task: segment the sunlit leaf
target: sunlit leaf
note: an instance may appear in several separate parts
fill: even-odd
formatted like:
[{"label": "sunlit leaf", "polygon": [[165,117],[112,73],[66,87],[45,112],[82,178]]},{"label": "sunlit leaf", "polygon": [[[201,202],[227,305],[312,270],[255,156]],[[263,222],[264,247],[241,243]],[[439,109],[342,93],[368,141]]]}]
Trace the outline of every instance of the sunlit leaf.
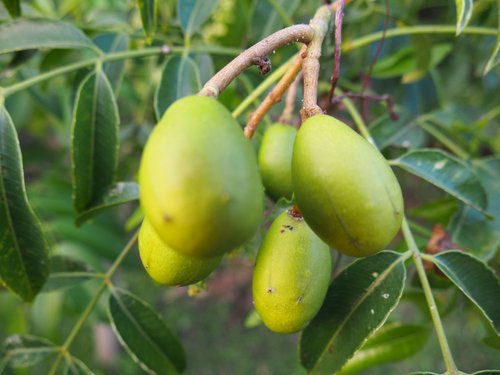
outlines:
[{"label": "sunlit leaf", "polygon": [[352,357],[370,335],[380,327],[398,304],[403,290],[406,274],[401,255],[391,251],[384,251],[372,256],[360,259],[354,262],[335,278],[330,287],[322,307],[317,315],[303,331],[300,341],[300,356],[302,365],[312,374],[318,374],[335,373]]},{"label": "sunlit leaf", "polygon": [[195,63],[188,57],[175,55],[168,58],[164,66],[160,82],[155,94],[155,111],[157,119],[159,120],[167,108],[175,101],[185,96],[192,95],[199,91],[201,87],[199,72]]},{"label": "sunlit leaf", "polygon": [[406,324],[398,322],[393,322],[385,325],[371,336],[354,356],[346,364],[339,373],[343,375],[347,374],[356,373],[382,363],[401,360],[412,356],[421,350],[426,342],[429,335],[429,329],[423,326]]},{"label": "sunlit leaf", "polygon": [[421,149],[419,150],[411,151],[392,161],[391,164],[402,168],[413,174],[422,178],[440,188],[465,203],[484,212],[487,204],[486,194],[483,187],[473,170],[460,160],[441,150],[435,149]]},{"label": "sunlit leaf", "polygon": [[458,36],[463,30],[467,25],[471,17],[473,8],[473,0],[455,0],[457,17],[457,28],[456,35]]},{"label": "sunlit leaf", "polygon": [[0,25],[0,54],[29,49],[44,48],[67,48],[71,49],[86,48],[96,49],[95,45],[87,38],[83,32],[70,24],[61,21],[42,19],[38,20],[30,19],[19,19],[9,23]]},{"label": "sunlit leaf", "polygon": [[98,198],[92,202],[90,207],[79,215],[76,220],[77,226],[98,214],[106,210],[125,203],[136,201],[139,199],[139,187],[137,183],[133,182],[118,182],[105,190]]},{"label": "sunlit leaf", "polygon": [[469,254],[458,251],[447,251],[434,256],[433,261],[446,276],[477,306],[483,313],[497,331],[500,332],[500,281],[492,269],[483,262]]},{"label": "sunlit leaf", "polygon": [[183,0],[177,2],[177,11],[181,26],[187,38],[190,38],[193,34],[198,33],[201,29],[201,27],[207,19],[211,16],[217,5],[219,0]]},{"label": "sunlit leaf", "polygon": [[74,113],[72,131],[72,161],[73,183],[73,200],[76,211],[80,213],[91,207],[94,201],[98,201],[105,190],[110,187],[113,182],[117,164],[119,140],[118,133],[119,116],[115,96],[108,80],[103,71],[99,70],[90,74],[81,84],[78,91]]},{"label": "sunlit leaf", "polygon": [[21,15],[21,11],[20,0],[2,0],[5,7],[11,16],[12,17],[18,17]]},{"label": "sunlit leaf", "polygon": [[43,290],[45,292],[67,288],[74,286],[78,284],[92,279],[94,275],[87,264],[77,259],[61,255],[55,255],[50,258],[51,272]]},{"label": "sunlit leaf", "polygon": [[19,142],[14,125],[6,109],[0,106],[0,277],[7,287],[26,301],[32,301],[40,290],[47,279],[49,271],[48,262],[48,248],[43,234],[41,225],[30,205],[26,194],[21,153]]},{"label": "sunlit leaf", "polygon": [[120,342],[136,362],[153,373],[160,374],[173,374],[182,372],[186,366],[184,350],[176,337],[172,334],[156,311],[144,301],[124,290],[114,289],[109,299],[109,313],[113,328]]},{"label": "sunlit leaf", "polygon": [[7,338],[3,344],[1,352],[4,360],[10,366],[16,368],[20,368],[32,366],[53,354],[57,351],[57,347],[51,342],[45,338],[29,335],[15,335]]},{"label": "sunlit leaf", "polygon": [[151,44],[153,40],[155,34],[157,22],[158,4],[158,0],[138,0],[139,7],[143,26],[146,37],[147,44]]}]

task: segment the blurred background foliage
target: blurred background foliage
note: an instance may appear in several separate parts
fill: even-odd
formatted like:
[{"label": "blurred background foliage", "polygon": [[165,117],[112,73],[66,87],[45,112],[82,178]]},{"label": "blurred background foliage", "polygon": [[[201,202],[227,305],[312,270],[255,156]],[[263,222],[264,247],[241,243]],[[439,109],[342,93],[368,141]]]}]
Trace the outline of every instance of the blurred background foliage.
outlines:
[{"label": "blurred background foliage", "polygon": [[[489,211],[500,218],[500,71],[498,66],[483,76],[484,68],[495,46],[495,36],[429,32],[386,39],[369,81],[368,92],[390,95],[401,119],[390,121],[385,103],[370,102],[365,114],[371,132],[387,157],[394,158],[411,148],[434,147],[447,149],[477,169],[489,194]],[[195,297],[189,297],[186,288],[168,288],[154,285],[142,268],[136,250],[127,257],[116,277],[116,285],[134,292],[156,307],[170,327],[181,338],[187,353],[187,374],[303,374],[297,355],[297,335],[274,335],[255,321],[251,298],[251,269],[262,231],[245,248],[227,256],[223,264],[207,282],[207,288]],[[90,69],[81,69],[28,88],[7,98],[6,106],[19,133],[29,198],[42,223],[52,254],[66,254],[84,261],[96,272],[104,272],[116,257],[140,219],[137,202],[106,211],[77,228],[71,198],[70,130],[76,89]],[[202,84],[241,50],[286,25],[308,22],[321,1],[277,0],[213,0],[213,12],[188,41],[182,31],[175,0],[161,0],[158,9],[158,25],[151,45],[232,47],[234,52],[191,54]],[[155,95],[167,56],[152,56],[109,63],[106,71],[118,98],[121,141],[117,181],[135,181],[142,148],[156,121]],[[411,223],[421,247],[425,247],[436,225],[441,225],[456,244],[489,261],[498,273],[500,234],[498,220],[485,226],[473,220],[474,213],[428,183],[398,170]],[[147,47],[136,0],[34,0],[21,2],[23,17],[64,20],[83,30],[104,52]],[[31,307],[0,288],[0,342],[13,333],[30,333],[62,343],[96,288],[94,280],[72,288],[39,294]],[[489,331],[466,299],[431,269],[430,272],[450,344],[460,368],[467,372],[482,368],[500,368],[500,339]],[[369,43],[353,50],[349,44],[383,29],[386,12],[384,1],[356,0],[346,6],[343,33],[344,48],[339,86],[344,92],[360,92],[378,43]],[[139,374],[143,371],[122,350],[110,330],[104,304],[99,304],[72,347],[72,353],[83,361],[97,374]],[[411,275],[403,300],[389,320],[417,323],[429,328],[429,339],[411,359],[364,370],[366,374],[401,374],[420,369],[445,370],[418,282]],[[89,50],[52,49],[0,55],[0,85],[6,86],[58,67],[91,57]],[[388,27],[439,25],[454,26],[456,19],[455,4],[449,0],[391,0]],[[219,98],[232,111],[264,80],[253,67],[240,76]],[[476,0],[469,25],[497,29],[498,3],[492,0]],[[333,61],[332,37],[326,38],[321,61],[321,104],[327,96]],[[279,117],[284,103],[278,103],[268,114],[253,140],[256,149],[265,128]],[[270,56],[275,70],[298,50],[291,44]],[[330,107],[330,113],[352,124],[344,103]],[[18,374],[45,374],[49,360],[33,369],[11,372]],[[12,22],[9,13],[0,5],[0,23]],[[242,127],[258,100],[238,118]],[[397,238],[394,249],[404,249]],[[300,107],[300,88],[295,107]],[[167,76],[166,85],[177,77]]]}]

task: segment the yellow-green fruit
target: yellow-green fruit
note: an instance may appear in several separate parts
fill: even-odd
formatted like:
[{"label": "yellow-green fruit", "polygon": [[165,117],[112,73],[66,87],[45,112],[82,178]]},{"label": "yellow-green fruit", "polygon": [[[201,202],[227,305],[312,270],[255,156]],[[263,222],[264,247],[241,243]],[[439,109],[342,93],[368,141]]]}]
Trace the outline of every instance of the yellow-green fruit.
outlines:
[{"label": "yellow-green fruit", "polygon": [[139,173],[141,204],[146,216],[162,239],[175,250],[190,256],[207,257],[223,253],[241,245],[253,235],[261,220],[263,209],[263,191],[254,151],[238,125],[224,106],[211,97],[190,96],[179,100],[170,106],[152,133],[145,147]]},{"label": "yellow-green fruit", "polygon": [[356,257],[369,255],[383,249],[395,236],[400,228],[403,212],[403,200],[401,190],[395,175],[382,155],[375,148],[348,126],[332,117],[324,115],[318,115],[310,118],[303,123],[296,138],[292,160],[292,178],[296,200],[305,219],[314,232],[328,244],[345,254]]},{"label": "yellow-green fruit", "polygon": [[161,284],[172,285],[187,285],[195,283],[206,278],[221,262],[222,255],[216,256],[209,258],[199,258],[187,256],[174,250],[166,244],[158,235],[146,218],[142,224],[139,232],[138,243],[140,258],[145,269],[152,279]]},{"label": "yellow-green fruit", "polygon": [[303,329],[307,324],[318,312],[323,302],[329,285],[331,270],[331,257],[328,245],[321,241],[301,217],[295,217],[289,212],[283,212],[272,224],[267,233],[258,254],[254,271],[252,289],[255,308],[264,323],[270,330],[280,333],[292,333]]},{"label": "yellow-green fruit", "polygon": [[291,126],[276,123],[269,127],[264,134],[259,151],[258,160],[263,183],[267,194],[275,201],[282,197],[291,199],[293,192],[292,188],[291,163],[294,141],[297,133],[297,129]]}]

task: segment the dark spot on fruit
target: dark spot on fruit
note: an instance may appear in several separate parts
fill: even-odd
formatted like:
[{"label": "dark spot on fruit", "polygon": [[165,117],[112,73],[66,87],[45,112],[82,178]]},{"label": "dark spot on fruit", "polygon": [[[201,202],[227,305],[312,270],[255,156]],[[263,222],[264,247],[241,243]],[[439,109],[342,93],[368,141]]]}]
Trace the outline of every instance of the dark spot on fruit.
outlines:
[{"label": "dark spot on fruit", "polygon": [[163,217],[163,221],[168,222],[172,221],[172,217],[166,213],[164,213],[162,219]]},{"label": "dark spot on fruit", "polygon": [[303,296],[299,296],[297,299],[297,303],[301,304],[300,303],[302,302],[303,298]]},{"label": "dark spot on fruit", "polygon": [[283,226],[282,224],[282,230],[281,228],[280,233],[284,233],[286,230],[293,231],[294,229],[294,227],[293,226],[288,224],[284,224]]},{"label": "dark spot on fruit", "polygon": [[266,291],[268,294],[272,294],[275,290],[274,288],[270,287],[269,288],[268,287]]}]

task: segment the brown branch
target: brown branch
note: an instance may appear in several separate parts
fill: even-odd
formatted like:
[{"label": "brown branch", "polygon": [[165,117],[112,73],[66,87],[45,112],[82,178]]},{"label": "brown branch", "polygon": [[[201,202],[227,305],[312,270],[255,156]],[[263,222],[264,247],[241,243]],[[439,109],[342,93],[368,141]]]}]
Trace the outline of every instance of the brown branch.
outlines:
[{"label": "brown branch", "polygon": [[279,102],[283,94],[293,81],[300,71],[302,64],[302,54],[305,50],[305,45],[295,59],[286,73],[274,87],[264,100],[252,114],[247,124],[244,129],[244,134],[249,140],[253,135],[258,125],[266,114],[275,103]]},{"label": "brown branch", "polygon": [[314,31],[314,37],[307,46],[307,51],[302,54],[304,58],[302,65],[303,72],[304,90],[303,97],[304,95],[303,106],[300,112],[302,121],[314,115],[322,113],[321,109],[317,103],[318,79],[320,66],[319,61],[321,54],[321,47],[326,34],[331,16],[331,6],[325,5],[320,7],[311,21],[310,26]]},{"label": "brown branch", "polygon": [[217,97],[230,83],[235,78],[244,70],[255,63],[256,59],[264,57],[270,54],[277,49],[285,45],[293,42],[310,43],[315,32],[311,26],[307,25],[294,25],[278,31],[272,34],[243,52],[234,59],[223,68],[206,83],[198,95],[209,96],[213,96]]},{"label": "brown branch", "polygon": [[332,100],[337,82],[339,78],[340,71],[341,55],[342,31],[343,16],[344,16],[343,10],[345,5],[345,0],[340,0],[339,4],[336,11],[335,18],[335,45],[334,60],[333,73],[331,79],[331,84],[328,99],[329,104]]},{"label": "brown branch", "polygon": [[288,124],[292,124],[292,118],[295,106],[295,101],[297,94],[299,84],[301,80],[302,76],[301,72],[299,72],[289,87],[285,101],[285,106],[278,120],[279,123]]}]

